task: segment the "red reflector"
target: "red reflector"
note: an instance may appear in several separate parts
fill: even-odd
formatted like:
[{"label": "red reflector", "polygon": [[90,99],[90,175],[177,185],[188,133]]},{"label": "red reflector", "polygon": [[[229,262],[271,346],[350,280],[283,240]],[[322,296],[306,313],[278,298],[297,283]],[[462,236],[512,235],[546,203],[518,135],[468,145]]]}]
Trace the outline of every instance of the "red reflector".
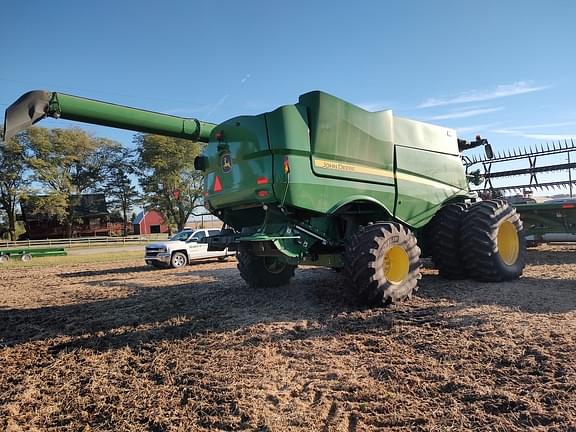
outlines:
[{"label": "red reflector", "polygon": [[265,190],[261,190],[257,192],[257,195],[262,198],[264,198],[268,197],[269,192]]},{"label": "red reflector", "polygon": [[288,174],[290,172],[289,161],[288,162],[288,157],[285,157],[283,163],[284,170],[285,174]]},{"label": "red reflector", "polygon": [[214,185],[213,188],[214,192],[218,192],[222,191],[222,186],[221,181],[219,176],[216,176],[214,181]]},{"label": "red reflector", "polygon": [[563,203],[562,208],[567,208],[565,209],[571,208],[575,208],[575,205],[573,204],[564,204]]},{"label": "red reflector", "polygon": [[264,176],[257,178],[257,184],[260,185],[267,184],[268,182],[268,178]]}]

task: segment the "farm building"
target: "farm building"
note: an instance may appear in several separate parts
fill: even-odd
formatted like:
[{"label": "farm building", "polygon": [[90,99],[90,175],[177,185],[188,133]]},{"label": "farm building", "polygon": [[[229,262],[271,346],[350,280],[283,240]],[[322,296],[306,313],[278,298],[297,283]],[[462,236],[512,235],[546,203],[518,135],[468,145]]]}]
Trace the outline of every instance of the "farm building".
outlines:
[{"label": "farm building", "polygon": [[169,229],[164,216],[158,211],[154,209],[149,209],[141,212],[137,215],[133,223],[134,234],[141,235],[153,234],[168,233]]},{"label": "farm building", "polygon": [[[93,193],[95,194],[72,195],[71,199],[75,221],[72,228],[72,237],[107,235],[121,235],[123,227],[121,223],[110,223],[110,216],[107,207],[104,193]],[[46,211],[39,210],[39,201],[48,197],[40,195],[41,196],[32,196],[21,202],[22,220],[26,230],[25,238],[32,239],[62,238],[68,236],[66,223],[61,221],[55,216]]]}]

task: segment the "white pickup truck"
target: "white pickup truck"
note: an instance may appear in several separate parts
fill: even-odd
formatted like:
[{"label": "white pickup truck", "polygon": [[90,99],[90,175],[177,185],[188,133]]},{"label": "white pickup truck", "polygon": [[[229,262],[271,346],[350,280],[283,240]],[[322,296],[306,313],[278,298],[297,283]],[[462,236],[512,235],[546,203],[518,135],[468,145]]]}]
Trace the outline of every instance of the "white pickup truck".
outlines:
[{"label": "white pickup truck", "polygon": [[146,246],[145,257],[146,264],[156,267],[166,267],[179,268],[197,259],[217,258],[223,262],[229,256],[234,255],[226,249],[223,251],[208,251],[208,245],[200,241],[206,237],[220,234],[220,229],[200,229],[195,231],[186,229],[176,234],[168,241],[151,243]]}]

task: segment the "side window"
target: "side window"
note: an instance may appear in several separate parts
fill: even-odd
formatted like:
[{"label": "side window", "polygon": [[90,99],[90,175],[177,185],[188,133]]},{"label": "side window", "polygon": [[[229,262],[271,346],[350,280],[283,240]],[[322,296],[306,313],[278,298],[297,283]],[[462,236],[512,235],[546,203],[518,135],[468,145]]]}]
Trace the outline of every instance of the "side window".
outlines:
[{"label": "side window", "polygon": [[198,231],[200,232],[196,232],[192,237],[192,238],[196,238],[196,239],[200,240],[206,237],[206,235],[204,231]]},{"label": "side window", "polygon": [[211,230],[208,230],[208,235],[211,236],[219,235],[221,233],[220,230],[213,229],[209,229]]}]

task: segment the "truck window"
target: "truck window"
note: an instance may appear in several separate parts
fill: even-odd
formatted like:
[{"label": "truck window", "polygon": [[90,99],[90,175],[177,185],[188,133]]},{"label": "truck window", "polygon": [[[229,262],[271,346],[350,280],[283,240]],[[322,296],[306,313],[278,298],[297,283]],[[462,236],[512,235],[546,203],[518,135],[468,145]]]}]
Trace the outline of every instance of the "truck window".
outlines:
[{"label": "truck window", "polygon": [[200,240],[207,236],[206,235],[204,231],[199,231],[195,233],[191,238],[195,238],[199,240]]},{"label": "truck window", "polygon": [[208,230],[208,236],[213,236],[218,235],[222,232],[219,231],[221,230],[212,229]]},{"label": "truck window", "polygon": [[169,239],[172,241],[186,241],[190,236],[191,231],[183,231],[176,234],[172,237]]}]

